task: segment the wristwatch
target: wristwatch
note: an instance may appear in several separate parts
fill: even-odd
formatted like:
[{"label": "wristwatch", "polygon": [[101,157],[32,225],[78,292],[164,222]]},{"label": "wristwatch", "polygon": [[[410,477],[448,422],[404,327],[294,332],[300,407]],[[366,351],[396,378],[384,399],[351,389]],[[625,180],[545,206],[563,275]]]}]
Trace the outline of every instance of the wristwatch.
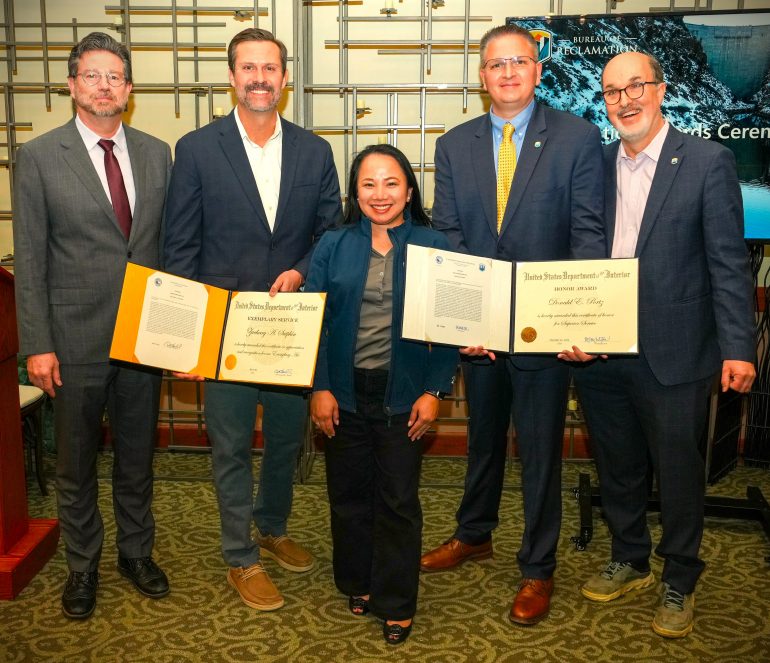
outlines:
[{"label": "wristwatch", "polygon": [[444,392],[436,390],[425,390],[424,393],[433,396],[439,400],[443,400],[448,394],[447,392]]}]

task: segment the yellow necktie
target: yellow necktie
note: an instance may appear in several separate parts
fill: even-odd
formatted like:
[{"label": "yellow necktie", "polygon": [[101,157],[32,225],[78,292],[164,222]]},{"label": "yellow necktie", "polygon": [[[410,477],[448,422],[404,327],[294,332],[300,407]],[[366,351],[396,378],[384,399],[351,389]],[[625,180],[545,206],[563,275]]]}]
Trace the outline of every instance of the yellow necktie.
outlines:
[{"label": "yellow necktie", "polygon": [[497,190],[497,230],[499,235],[503,218],[507,203],[512,180],[516,166],[516,158],[515,147],[511,140],[515,129],[511,123],[506,123],[503,128],[503,137],[499,148],[498,159]]}]

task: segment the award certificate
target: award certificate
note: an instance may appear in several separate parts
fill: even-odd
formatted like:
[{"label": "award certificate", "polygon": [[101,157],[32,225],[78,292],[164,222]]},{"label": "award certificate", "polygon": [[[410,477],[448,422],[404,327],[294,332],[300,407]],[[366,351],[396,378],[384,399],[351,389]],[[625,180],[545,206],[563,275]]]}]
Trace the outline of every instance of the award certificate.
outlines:
[{"label": "award certificate", "polygon": [[213,379],[254,382],[290,386],[310,386],[313,379],[325,304],[325,293],[279,293],[273,298],[266,292],[242,292],[230,291],[130,263],[126,271],[110,354],[113,359],[199,375]]},{"label": "award certificate", "polygon": [[514,353],[555,353],[576,346],[582,351],[592,354],[638,354],[638,258],[626,259],[582,260],[516,263],[516,284],[513,349]]},{"label": "award certificate", "polygon": [[402,337],[412,339],[462,347],[481,345],[490,350],[510,351],[511,315],[511,291],[512,263],[464,254],[436,248],[408,245],[405,297]]}]

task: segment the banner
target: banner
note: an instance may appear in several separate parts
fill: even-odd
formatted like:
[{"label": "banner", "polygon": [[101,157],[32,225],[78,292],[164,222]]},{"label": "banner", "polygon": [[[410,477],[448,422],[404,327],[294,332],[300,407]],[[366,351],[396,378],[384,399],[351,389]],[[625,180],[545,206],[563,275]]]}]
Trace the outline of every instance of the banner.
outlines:
[{"label": "banner", "polygon": [[745,237],[752,240],[770,240],[770,13],[748,11],[668,14],[627,14],[533,18],[511,18],[507,20],[530,30],[540,46],[540,60],[543,64],[542,81],[536,93],[538,100],[551,107],[571,112],[598,124],[605,142],[617,140],[617,133],[607,119],[601,94],[601,72],[607,61],[617,54],[628,51],[649,52],[660,61],[668,85],[662,111],[674,127],[682,131],[720,142],[733,151],[736,157],[745,210]]}]

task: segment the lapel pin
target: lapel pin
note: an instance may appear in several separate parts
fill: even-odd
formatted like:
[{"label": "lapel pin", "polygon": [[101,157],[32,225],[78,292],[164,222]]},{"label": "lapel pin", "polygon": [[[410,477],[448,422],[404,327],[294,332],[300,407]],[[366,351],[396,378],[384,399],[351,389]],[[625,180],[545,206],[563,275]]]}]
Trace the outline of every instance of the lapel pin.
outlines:
[{"label": "lapel pin", "polygon": [[675,157],[671,159],[671,163],[672,165],[676,165],[678,163],[679,159],[676,157]]},{"label": "lapel pin", "polygon": [[535,149],[536,148],[540,148],[542,144],[540,141],[536,141],[534,144]]}]

